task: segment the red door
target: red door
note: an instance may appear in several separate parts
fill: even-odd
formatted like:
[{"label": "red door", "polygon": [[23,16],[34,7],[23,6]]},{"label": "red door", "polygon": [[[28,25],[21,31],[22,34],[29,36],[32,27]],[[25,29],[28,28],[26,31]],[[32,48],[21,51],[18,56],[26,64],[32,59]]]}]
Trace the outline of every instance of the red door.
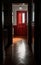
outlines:
[{"label": "red door", "polygon": [[27,37],[27,24],[26,26],[27,20],[27,11],[17,11],[17,24],[15,28],[15,35],[18,36]]},{"label": "red door", "polygon": [[17,24],[25,24],[27,21],[27,11],[17,11]]}]

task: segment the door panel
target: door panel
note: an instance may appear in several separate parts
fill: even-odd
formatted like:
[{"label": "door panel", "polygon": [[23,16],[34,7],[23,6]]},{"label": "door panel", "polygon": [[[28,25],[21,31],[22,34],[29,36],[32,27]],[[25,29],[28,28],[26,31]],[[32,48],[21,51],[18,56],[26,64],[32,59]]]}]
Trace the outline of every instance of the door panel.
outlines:
[{"label": "door panel", "polygon": [[27,11],[17,11],[17,24],[25,24],[27,21]]}]

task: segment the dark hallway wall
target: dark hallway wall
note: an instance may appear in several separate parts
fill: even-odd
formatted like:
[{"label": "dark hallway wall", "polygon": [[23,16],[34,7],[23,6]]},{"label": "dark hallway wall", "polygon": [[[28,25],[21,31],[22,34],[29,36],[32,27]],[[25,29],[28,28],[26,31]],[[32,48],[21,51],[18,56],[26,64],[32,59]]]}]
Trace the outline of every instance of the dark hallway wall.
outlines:
[{"label": "dark hallway wall", "polygon": [[40,33],[41,35],[41,5],[39,4],[41,4],[39,0],[37,0],[35,4],[35,35],[33,36],[35,36],[34,49],[34,54],[37,65],[40,65],[40,50],[41,38]]},{"label": "dark hallway wall", "polygon": [[8,36],[8,41],[7,45],[10,46],[8,45],[12,44],[12,3],[4,3],[4,28],[7,29],[8,33],[7,32]]},{"label": "dark hallway wall", "polygon": [[2,3],[0,1],[0,65],[2,63],[3,59],[3,54],[2,43]]},{"label": "dark hallway wall", "polygon": [[28,8],[28,16],[29,14],[28,19],[28,43],[30,48],[31,48],[32,40],[32,26],[31,28],[32,24],[31,26],[32,18],[32,3],[33,2],[29,1]]}]

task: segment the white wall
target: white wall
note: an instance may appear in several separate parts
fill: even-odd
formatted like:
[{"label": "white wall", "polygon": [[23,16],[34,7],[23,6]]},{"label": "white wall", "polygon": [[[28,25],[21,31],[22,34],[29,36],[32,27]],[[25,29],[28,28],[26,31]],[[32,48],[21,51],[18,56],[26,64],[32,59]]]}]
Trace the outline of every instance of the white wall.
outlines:
[{"label": "white wall", "polygon": [[[18,5],[12,4],[12,13],[13,11],[12,23],[14,25],[16,25],[17,21],[16,17],[17,19],[16,14],[17,13],[15,12],[20,11],[19,7],[22,6],[21,12],[22,11],[27,11],[28,13],[28,5],[22,5],[23,4]],[[28,17],[27,20],[28,22]]]}]

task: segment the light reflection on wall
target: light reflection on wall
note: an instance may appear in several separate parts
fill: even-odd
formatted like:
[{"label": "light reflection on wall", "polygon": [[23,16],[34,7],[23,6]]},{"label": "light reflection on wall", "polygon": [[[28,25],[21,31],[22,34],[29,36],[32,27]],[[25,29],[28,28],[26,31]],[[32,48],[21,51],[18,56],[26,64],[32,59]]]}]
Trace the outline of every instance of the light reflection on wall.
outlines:
[{"label": "light reflection on wall", "polygon": [[4,5],[2,3],[2,29],[4,26]]},{"label": "light reflection on wall", "polygon": [[35,5],[36,4],[32,3],[32,22],[36,21],[35,20]]},{"label": "light reflection on wall", "polygon": [[33,29],[32,34],[32,49],[34,55],[34,29],[35,17],[35,3],[32,3],[32,24],[33,28],[31,29]]}]

